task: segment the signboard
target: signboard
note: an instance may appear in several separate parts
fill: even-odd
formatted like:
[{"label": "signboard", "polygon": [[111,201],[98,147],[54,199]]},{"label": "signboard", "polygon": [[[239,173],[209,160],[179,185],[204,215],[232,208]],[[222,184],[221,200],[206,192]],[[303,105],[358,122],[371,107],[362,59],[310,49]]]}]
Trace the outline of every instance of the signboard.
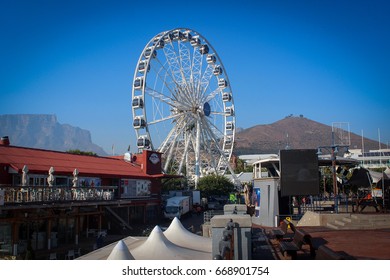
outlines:
[{"label": "signboard", "polygon": [[281,187],[281,196],[313,195],[319,195],[319,172],[317,150],[313,149],[298,149],[294,150],[280,150],[280,169],[281,173],[280,177]]},{"label": "signboard", "polygon": [[122,192],[121,196],[122,198],[141,197],[150,196],[151,194],[151,181],[149,180],[138,180],[126,179],[122,179],[121,182]]}]

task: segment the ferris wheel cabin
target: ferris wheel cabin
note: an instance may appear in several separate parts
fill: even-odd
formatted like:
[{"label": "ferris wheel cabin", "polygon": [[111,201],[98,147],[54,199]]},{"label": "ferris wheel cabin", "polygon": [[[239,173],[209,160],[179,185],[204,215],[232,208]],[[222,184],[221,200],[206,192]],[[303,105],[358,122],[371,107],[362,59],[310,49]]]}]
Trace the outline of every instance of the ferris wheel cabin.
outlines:
[{"label": "ferris wheel cabin", "polygon": [[216,56],[213,54],[208,54],[206,59],[207,63],[212,64],[216,62]]},{"label": "ferris wheel cabin", "polygon": [[194,47],[196,47],[200,45],[201,43],[201,41],[199,37],[198,36],[194,36],[190,41],[191,45]]},{"label": "ferris wheel cabin", "polygon": [[225,110],[225,115],[228,116],[233,116],[234,114],[234,110],[232,106],[228,107],[226,107]]},{"label": "ferris wheel cabin", "polygon": [[232,138],[230,137],[226,137],[225,140],[225,144],[226,146],[230,146],[232,143]]},{"label": "ferris wheel cabin", "polygon": [[231,94],[228,92],[224,92],[222,95],[222,100],[225,102],[230,102],[231,100]]},{"label": "ferris wheel cabin", "polygon": [[137,140],[137,147],[140,149],[142,149],[150,147],[150,141],[146,135],[144,135],[140,136]]},{"label": "ferris wheel cabin", "polygon": [[218,84],[219,88],[226,88],[228,84],[226,80],[224,78],[220,78],[222,79],[219,79]]},{"label": "ferris wheel cabin", "polygon": [[188,31],[183,32],[183,36],[182,41],[186,42],[187,41],[191,41],[192,37],[191,33],[189,32],[191,31],[186,30]]},{"label": "ferris wheel cabin", "polygon": [[226,125],[226,130],[231,131],[234,129],[234,123],[232,122],[227,122]]},{"label": "ferris wheel cabin", "polygon": [[173,33],[173,40],[183,40],[184,38],[184,34],[179,30],[175,30]]},{"label": "ferris wheel cabin", "polygon": [[157,54],[156,50],[153,50],[152,52],[152,47],[149,47],[148,49],[147,47],[144,53],[144,57],[147,58],[151,57],[154,58],[158,55]]},{"label": "ferris wheel cabin", "polygon": [[165,43],[171,43],[169,42],[173,41],[174,35],[173,37],[173,33],[169,33],[163,36],[165,37],[163,38]]},{"label": "ferris wheel cabin", "polygon": [[199,50],[202,55],[207,54],[208,54],[209,50],[209,49],[208,45],[204,44],[206,45],[201,45],[199,49]]},{"label": "ferris wheel cabin", "polygon": [[144,128],[146,127],[146,123],[144,118],[140,116],[136,116],[133,121],[133,127],[136,129]]},{"label": "ferris wheel cabin", "polygon": [[222,74],[223,72],[222,67],[218,65],[214,67],[213,71],[213,75],[217,76]]},{"label": "ferris wheel cabin", "polygon": [[134,89],[141,89],[143,86],[143,77],[137,77],[134,81]]},{"label": "ferris wheel cabin", "polygon": [[141,96],[135,96],[132,101],[132,107],[136,109],[140,108],[142,109],[144,104],[143,99]]},{"label": "ferris wheel cabin", "polygon": [[142,73],[146,72],[144,71],[149,71],[150,69],[150,65],[146,62],[148,61],[144,60],[142,62],[141,60],[138,66],[138,71]]}]

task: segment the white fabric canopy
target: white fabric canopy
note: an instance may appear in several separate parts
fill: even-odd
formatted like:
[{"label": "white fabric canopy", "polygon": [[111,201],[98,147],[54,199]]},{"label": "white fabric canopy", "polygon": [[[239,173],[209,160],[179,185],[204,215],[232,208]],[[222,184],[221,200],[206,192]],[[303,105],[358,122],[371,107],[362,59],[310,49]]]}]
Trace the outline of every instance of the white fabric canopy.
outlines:
[{"label": "white fabric canopy", "polygon": [[133,255],[136,260],[196,260],[211,259],[211,253],[209,253],[193,250],[178,246],[173,243],[166,238],[159,226],[155,226],[155,227],[145,242],[139,246],[131,250],[131,254]]},{"label": "white fabric canopy", "polygon": [[182,224],[179,219],[175,217],[172,221],[168,229],[164,231],[164,234],[167,239],[176,245],[190,249],[211,253],[212,251],[212,239],[194,234],[184,228]]},{"label": "white fabric canopy", "polygon": [[112,250],[110,254],[107,259],[108,260],[134,260],[134,258],[131,254],[127,246],[123,240],[120,240],[115,246]]},{"label": "white fabric canopy", "polygon": [[371,174],[372,182],[374,183],[378,183],[378,181],[380,181],[384,176],[382,172],[377,172],[370,170],[369,169],[370,176]]}]

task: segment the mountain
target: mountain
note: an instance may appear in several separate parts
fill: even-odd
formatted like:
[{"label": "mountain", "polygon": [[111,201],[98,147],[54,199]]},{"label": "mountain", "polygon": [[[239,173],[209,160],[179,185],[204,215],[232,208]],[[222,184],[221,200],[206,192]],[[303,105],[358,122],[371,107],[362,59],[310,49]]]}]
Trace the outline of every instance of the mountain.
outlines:
[{"label": "mountain", "polygon": [[0,115],[0,136],[8,136],[12,145],[19,146],[60,151],[65,151],[73,149],[77,149],[83,151],[93,152],[99,155],[107,155],[107,153],[100,147],[92,142],[90,131],[66,124],[59,124],[55,115],[31,114],[16,114],[14,115]]},{"label": "mountain", "polygon": [[[235,138],[236,141],[234,149],[235,154],[239,155],[246,154],[277,153],[288,146],[292,149],[316,149],[320,146],[332,146],[332,127],[306,118],[302,116],[297,117],[293,116],[289,116],[271,124],[263,125],[259,125],[237,132]],[[362,145],[362,136],[350,132],[350,149],[361,149]],[[378,142],[370,139],[364,138],[364,150],[374,150],[378,149]],[[337,141],[337,136],[335,132],[335,138]]]},{"label": "mountain", "polygon": [[[332,143],[332,127],[303,117],[289,116],[271,124],[259,125],[244,129],[237,129],[235,140],[234,154],[239,155],[246,154],[277,153],[288,146],[293,149],[311,148],[315,149],[321,146],[330,146]],[[15,115],[0,115],[0,136],[9,136],[11,145],[62,151],[66,151],[72,149],[78,149],[82,151],[90,151],[103,156],[108,154],[103,149],[92,142],[90,131],[66,124],[59,124],[55,115],[25,114]],[[350,149],[360,149],[362,145],[362,137],[350,132],[350,138],[351,142]],[[365,150],[374,150],[378,149],[378,142],[370,139],[365,138],[363,139]]]}]

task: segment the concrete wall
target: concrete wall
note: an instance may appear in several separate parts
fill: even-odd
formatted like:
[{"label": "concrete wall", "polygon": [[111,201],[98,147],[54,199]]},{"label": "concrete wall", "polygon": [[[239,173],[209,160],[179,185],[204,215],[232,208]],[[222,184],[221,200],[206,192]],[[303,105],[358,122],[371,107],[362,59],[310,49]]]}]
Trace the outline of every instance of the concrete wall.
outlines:
[{"label": "concrete wall", "polygon": [[327,226],[327,222],[332,223],[336,220],[340,220],[345,217],[349,218],[351,215],[351,213],[338,213],[340,214],[332,213],[320,213],[309,211],[307,211],[302,217],[297,224],[297,226]]},{"label": "concrete wall", "polygon": [[252,244],[251,237],[251,230],[252,224],[250,215],[240,215],[230,214],[228,215],[218,215],[213,217],[210,222],[212,229],[212,255],[213,257],[220,254],[219,249],[219,242],[222,240],[223,234],[228,222],[231,220],[235,223],[234,234],[234,260],[246,260],[251,259]]},{"label": "concrete wall", "polygon": [[254,179],[254,189],[260,189],[260,206],[259,215],[252,218],[253,223],[258,225],[274,227],[275,225],[275,216],[279,216],[279,196],[278,198],[279,178],[264,178],[260,179]]}]

